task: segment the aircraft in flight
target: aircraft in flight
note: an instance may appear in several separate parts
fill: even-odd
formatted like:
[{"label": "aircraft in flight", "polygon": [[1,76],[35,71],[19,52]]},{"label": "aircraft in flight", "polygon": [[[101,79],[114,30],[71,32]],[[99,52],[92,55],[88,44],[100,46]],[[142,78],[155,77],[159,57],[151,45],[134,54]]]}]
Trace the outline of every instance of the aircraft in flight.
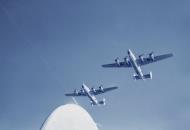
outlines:
[{"label": "aircraft in flight", "polygon": [[83,83],[82,85],[82,89],[79,91],[78,91],[75,89],[73,93],[68,93],[64,95],[69,96],[87,96],[90,100],[92,106],[97,105],[105,105],[105,98],[104,98],[100,101],[99,102],[95,96],[96,95],[97,95],[113,90],[119,88],[115,86],[113,87],[103,88],[102,85],[98,87],[100,88],[98,89],[91,88],[91,89],[88,87]]},{"label": "aircraft in flight", "polygon": [[135,71],[135,74],[133,76],[134,80],[138,80],[140,79],[144,80],[148,78],[152,79],[152,72],[151,72],[148,74],[143,74],[142,69],[141,71],[141,66],[156,62],[173,56],[173,54],[172,53],[166,54],[155,56],[153,52],[149,53],[147,57],[144,57],[144,55],[140,55],[139,54],[138,59],[133,52],[129,49],[128,52],[128,56],[125,57],[123,62],[120,62],[118,56],[115,60],[115,63],[110,64],[106,64],[102,65],[102,67],[109,68],[123,68],[128,67],[128,68],[132,67]]}]

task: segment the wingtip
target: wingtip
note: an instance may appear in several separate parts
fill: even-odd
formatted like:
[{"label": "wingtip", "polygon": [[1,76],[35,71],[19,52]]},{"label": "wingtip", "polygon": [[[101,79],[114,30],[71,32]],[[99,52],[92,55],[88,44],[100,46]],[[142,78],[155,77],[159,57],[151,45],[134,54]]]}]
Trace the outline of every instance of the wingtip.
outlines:
[{"label": "wingtip", "polygon": [[101,67],[105,68],[105,65],[101,65]]},{"label": "wingtip", "polygon": [[175,55],[173,53],[169,53],[167,54],[171,56],[171,57]]},{"label": "wingtip", "polygon": [[67,96],[70,96],[68,93],[63,95]]},{"label": "wingtip", "polygon": [[114,86],[115,90],[116,89],[120,88],[118,86]]}]

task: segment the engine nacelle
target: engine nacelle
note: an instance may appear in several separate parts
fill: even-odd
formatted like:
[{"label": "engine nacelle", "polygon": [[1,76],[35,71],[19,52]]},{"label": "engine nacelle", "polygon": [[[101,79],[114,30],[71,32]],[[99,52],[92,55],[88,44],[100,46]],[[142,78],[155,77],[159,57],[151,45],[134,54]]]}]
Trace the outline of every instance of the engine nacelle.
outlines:
[{"label": "engine nacelle", "polygon": [[125,57],[124,60],[125,64],[130,65],[130,61],[128,57]]},{"label": "engine nacelle", "polygon": [[154,54],[152,51],[149,55],[149,59],[152,61],[154,61],[154,57],[155,59]]},{"label": "engine nacelle", "polygon": [[140,55],[139,58],[142,63],[144,62],[144,58],[143,55]]},{"label": "engine nacelle", "polygon": [[118,56],[115,60],[115,62],[119,67],[120,63]]},{"label": "engine nacelle", "polygon": [[74,93],[76,95],[78,95],[78,92],[75,88]]},{"label": "engine nacelle", "polygon": [[81,94],[85,94],[85,91],[81,89],[80,92]]},{"label": "engine nacelle", "polygon": [[92,86],[91,90],[94,94],[96,91]]},{"label": "engine nacelle", "polygon": [[99,90],[100,92],[104,92],[104,90],[102,86],[103,85],[99,86]]}]

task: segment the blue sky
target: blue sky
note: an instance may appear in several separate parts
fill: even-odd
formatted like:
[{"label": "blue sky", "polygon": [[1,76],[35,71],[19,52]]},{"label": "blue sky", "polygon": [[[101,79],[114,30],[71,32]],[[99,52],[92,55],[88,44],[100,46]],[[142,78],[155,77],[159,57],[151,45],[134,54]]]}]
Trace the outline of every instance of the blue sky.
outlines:
[{"label": "blue sky", "polygon": [[[87,98],[77,98],[77,100],[92,116],[98,123],[102,124],[101,130],[180,130],[187,130],[190,126],[190,98],[189,94],[190,90],[189,86],[190,72],[189,66],[190,30],[190,2],[187,0],[162,0],[158,1],[152,0],[129,0],[125,1],[103,0],[94,1],[48,0],[34,1],[19,0],[15,1],[11,0],[1,0],[0,5],[0,107],[0,129],[7,130],[30,130],[39,129],[46,117],[58,106],[71,102],[71,98],[64,97],[64,92],[69,92],[76,88],[80,88],[83,82],[90,86],[96,87],[102,84],[106,87],[117,84],[120,88],[116,91],[98,97],[99,100],[104,96],[107,100],[107,106],[103,107],[91,107]],[[134,71],[131,69],[107,69],[101,68],[101,64],[110,63],[117,57],[125,57],[128,48],[133,50],[136,54],[148,53],[154,51],[156,55],[171,52],[175,53],[173,58],[143,67],[143,73],[153,72],[153,80],[141,81],[135,82],[132,78]]]}]

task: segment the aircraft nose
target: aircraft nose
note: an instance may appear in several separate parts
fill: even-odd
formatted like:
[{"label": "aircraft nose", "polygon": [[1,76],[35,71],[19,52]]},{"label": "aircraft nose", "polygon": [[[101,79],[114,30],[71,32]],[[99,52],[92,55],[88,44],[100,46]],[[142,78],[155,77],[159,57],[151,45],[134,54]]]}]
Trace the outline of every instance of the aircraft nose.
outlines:
[{"label": "aircraft nose", "polygon": [[131,54],[131,50],[129,49],[128,51],[128,55],[130,55]]},{"label": "aircraft nose", "polygon": [[82,87],[83,89],[85,85],[85,84],[83,82]]}]

